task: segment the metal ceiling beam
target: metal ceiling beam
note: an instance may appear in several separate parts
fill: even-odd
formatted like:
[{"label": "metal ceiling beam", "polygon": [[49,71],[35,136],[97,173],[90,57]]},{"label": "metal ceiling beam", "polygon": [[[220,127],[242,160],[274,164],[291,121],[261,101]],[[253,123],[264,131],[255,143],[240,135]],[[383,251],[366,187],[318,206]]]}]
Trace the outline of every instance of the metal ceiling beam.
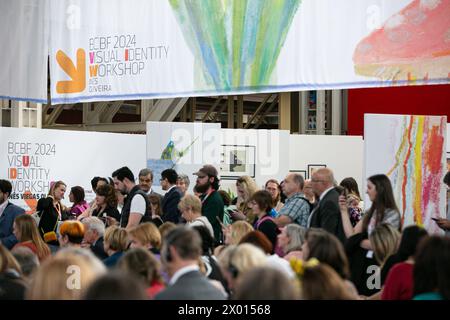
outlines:
[{"label": "metal ceiling beam", "polygon": [[244,128],[247,129],[250,127],[253,121],[256,117],[262,110],[266,104],[269,99],[271,98],[272,94],[268,94],[261,103],[257,109],[252,115],[246,124]]}]

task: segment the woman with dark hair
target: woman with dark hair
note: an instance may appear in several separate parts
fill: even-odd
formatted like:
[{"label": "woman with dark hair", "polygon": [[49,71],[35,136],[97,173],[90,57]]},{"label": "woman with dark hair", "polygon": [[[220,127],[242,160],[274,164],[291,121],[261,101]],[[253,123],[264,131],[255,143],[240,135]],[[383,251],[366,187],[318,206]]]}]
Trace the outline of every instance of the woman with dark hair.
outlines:
[{"label": "woman with dark hair", "polygon": [[77,217],[89,208],[88,204],[85,200],[85,193],[84,189],[80,186],[74,186],[76,187],[72,187],[69,196],[69,201],[73,203],[73,205],[71,209],[70,210],[70,214],[75,215],[73,216]]},{"label": "woman with dark hair", "polygon": [[381,270],[381,284],[384,285],[386,279],[391,268],[398,263],[405,262],[410,259],[414,260],[413,259],[416,252],[416,248],[421,240],[429,234],[423,227],[412,225],[405,228],[402,233],[400,242],[399,247],[396,253],[390,256],[386,261]]},{"label": "woman with dark hair", "polygon": [[276,249],[277,239],[279,232],[278,227],[273,220],[270,214],[272,207],[272,198],[270,192],[263,190],[261,190],[254,193],[250,199],[249,204],[253,212],[257,217],[257,219],[254,224],[254,229],[260,231],[265,234],[272,244],[273,249]]},{"label": "woman with dark hair", "polygon": [[155,194],[151,194],[150,196],[149,194],[149,201],[152,214],[152,222],[158,227],[162,225],[163,221],[161,217],[162,215],[161,202],[161,198],[160,196]]},{"label": "woman with dark hair", "polygon": [[311,228],[306,232],[304,241],[302,247],[303,260],[306,261],[312,258],[316,258],[321,263],[329,265],[345,282],[349,294],[353,295],[357,295],[357,291],[355,285],[349,280],[350,276],[349,263],[343,246],[340,240],[332,234],[322,229]]},{"label": "woman with dark hair", "polygon": [[358,185],[355,179],[351,177],[349,177],[342,180],[339,187],[344,188],[347,201],[348,211],[349,216],[351,221],[352,227],[355,227],[357,223],[361,220],[363,211],[363,202],[360,195]]},{"label": "woman with dark hair", "polygon": [[120,214],[117,208],[118,200],[114,189],[108,184],[103,185],[99,185],[96,190],[96,197],[93,206],[78,216],[78,220],[85,218],[83,217],[93,216],[97,217],[101,219],[106,223],[108,217],[115,219],[116,221],[120,221]]},{"label": "woman with dark hair", "polygon": [[376,227],[384,223],[390,225],[395,229],[401,231],[401,223],[400,214],[395,201],[391,183],[388,177],[383,174],[370,176],[367,181],[367,193],[372,204],[369,210],[367,210],[362,219],[353,227],[350,220],[348,212],[347,198],[342,194],[339,198],[339,202],[341,214],[341,218],[345,234],[348,239],[345,245],[346,252],[350,262],[351,280],[356,286],[360,295],[372,296],[380,291],[379,288],[372,288],[366,285],[371,274],[366,271],[371,266],[378,265],[378,263],[371,253],[373,249],[368,237]]},{"label": "woman with dark hair", "polygon": [[284,205],[281,201],[281,196],[282,192],[281,187],[277,180],[275,179],[270,179],[266,182],[265,186],[265,190],[269,192],[272,198],[272,214],[271,212],[272,217],[274,217],[278,216],[278,213]]},{"label": "woman with dark hair", "polygon": [[450,300],[450,238],[446,237],[432,236],[422,240],[415,256],[415,263],[413,273],[414,283],[413,300]]},{"label": "woman with dark hair", "polygon": [[348,194],[355,194],[358,198],[362,199],[361,198],[359,191],[358,185],[355,179],[351,177],[347,177],[341,181],[340,186],[344,187],[346,190]]},{"label": "woman with dark hair", "polygon": [[[400,214],[395,201],[391,183],[388,177],[383,174],[368,177],[367,188],[367,193],[372,204],[370,209],[365,213],[363,218],[353,229],[348,213],[347,199],[341,195],[339,199],[342,220],[345,233],[347,237],[360,233],[364,233],[371,234],[375,227],[383,223],[389,224],[401,232],[401,223]],[[369,241],[368,241],[363,244],[366,249],[371,249]]]},{"label": "woman with dark hair", "polygon": [[395,255],[390,256],[381,270],[381,284],[383,284],[381,298],[383,300],[410,300],[413,296],[413,281],[414,257],[418,243],[428,235],[426,230],[418,226],[413,225],[404,229],[398,251]]}]

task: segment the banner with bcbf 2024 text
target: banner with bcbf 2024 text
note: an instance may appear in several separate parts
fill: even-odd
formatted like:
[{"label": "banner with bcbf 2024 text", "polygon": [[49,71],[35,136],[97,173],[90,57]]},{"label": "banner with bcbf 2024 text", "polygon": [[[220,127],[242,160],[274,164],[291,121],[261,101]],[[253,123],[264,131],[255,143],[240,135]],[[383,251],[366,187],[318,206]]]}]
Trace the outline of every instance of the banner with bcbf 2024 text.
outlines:
[{"label": "banner with bcbf 2024 text", "polygon": [[227,94],[405,85],[449,83],[450,59],[450,1],[442,0],[231,0],[226,1],[182,0],[149,1],[145,0],[103,0],[93,1],[53,0],[51,4],[51,40],[50,47],[52,104],[86,101],[157,98]]},{"label": "banner with bcbf 2024 text", "polygon": [[145,168],[145,136],[139,135],[53,130],[45,130],[30,128],[0,128],[0,179],[5,179],[11,182],[12,190],[9,200],[29,212],[33,212],[39,199],[47,197],[51,184],[57,181],[63,181],[67,187],[63,202],[67,207],[72,205],[69,199],[70,189],[75,186],[81,186],[85,191],[86,200],[90,202],[95,196],[90,181],[94,176],[110,177],[113,171],[123,166],[128,166],[137,176],[140,169]]}]

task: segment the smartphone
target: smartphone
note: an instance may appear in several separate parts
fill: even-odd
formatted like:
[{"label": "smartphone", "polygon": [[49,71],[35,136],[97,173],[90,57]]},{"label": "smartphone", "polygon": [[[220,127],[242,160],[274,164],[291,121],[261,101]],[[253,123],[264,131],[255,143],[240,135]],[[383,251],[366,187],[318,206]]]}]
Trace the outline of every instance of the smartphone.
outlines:
[{"label": "smartphone", "polygon": [[439,219],[437,218],[430,218],[435,221],[439,221]]}]

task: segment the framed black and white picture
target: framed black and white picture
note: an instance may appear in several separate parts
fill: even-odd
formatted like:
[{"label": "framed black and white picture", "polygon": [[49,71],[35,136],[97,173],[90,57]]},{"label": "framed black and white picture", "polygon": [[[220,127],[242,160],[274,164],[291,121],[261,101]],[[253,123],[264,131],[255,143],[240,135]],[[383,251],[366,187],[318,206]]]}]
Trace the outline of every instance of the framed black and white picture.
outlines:
[{"label": "framed black and white picture", "polygon": [[256,154],[256,146],[244,145],[222,145],[221,156],[221,165],[220,169],[221,179],[228,180],[237,180],[240,176],[247,175],[255,179],[256,162],[255,164]]},{"label": "framed black and white picture", "polygon": [[324,164],[309,164],[308,167],[308,178],[306,179],[310,179],[312,178],[312,174],[317,170],[322,168],[326,168],[326,165]]}]

